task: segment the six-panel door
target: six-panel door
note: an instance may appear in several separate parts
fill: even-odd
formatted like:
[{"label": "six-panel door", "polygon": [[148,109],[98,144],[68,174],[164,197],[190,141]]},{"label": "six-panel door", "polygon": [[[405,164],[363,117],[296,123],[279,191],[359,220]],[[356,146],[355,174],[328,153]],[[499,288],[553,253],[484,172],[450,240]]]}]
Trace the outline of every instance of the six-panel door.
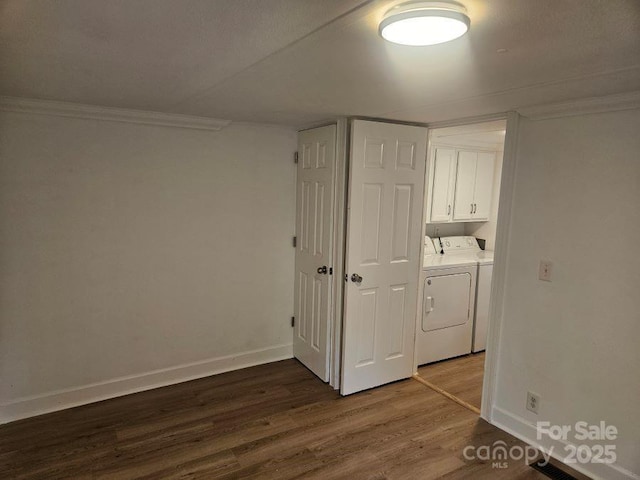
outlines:
[{"label": "six-panel door", "polygon": [[345,298],[342,394],[347,394],[412,376],[414,364],[414,342],[422,228],[427,132],[426,128],[357,120],[352,123],[346,269],[347,279]]},{"label": "six-panel door", "polygon": [[295,289],[294,304],[295,320],[293,346],[294,356],[325,382],[329,380],[329,351],[328,346],[330,301],[331,303],[330,278],[332,255],[332,242],[336,128],[335,124],[301,132],[298,139],[297,198],[296,227]]}]

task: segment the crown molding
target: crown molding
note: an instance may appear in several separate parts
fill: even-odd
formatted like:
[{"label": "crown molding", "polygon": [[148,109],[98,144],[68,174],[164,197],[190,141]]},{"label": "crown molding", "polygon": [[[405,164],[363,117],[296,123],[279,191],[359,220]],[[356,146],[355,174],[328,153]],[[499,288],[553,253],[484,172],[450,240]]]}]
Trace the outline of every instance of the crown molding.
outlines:
[{"label": "crown molding", "polygon": [[640,108],[640,91],[635,91],[626,93],[581,99],[565,102],[556,103],[527,107],[516,109],[519,114],[532,120],[540,120],[587,114],[600,113],[615,111],[628,110]]},{"label": "crown molding", "polygon": [[3,111],[44,115],[88,119],[117,122],[191,129],[217,131],[229,125],[232,121],[219,119],[178,114],[136,110],[54,101],[3,96],[0,99],[0,111]]}]

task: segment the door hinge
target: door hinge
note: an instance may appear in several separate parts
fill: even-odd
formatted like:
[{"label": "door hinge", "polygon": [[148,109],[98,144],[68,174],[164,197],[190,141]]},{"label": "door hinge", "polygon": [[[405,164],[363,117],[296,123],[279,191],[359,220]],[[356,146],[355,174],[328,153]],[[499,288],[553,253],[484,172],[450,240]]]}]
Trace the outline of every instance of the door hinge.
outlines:
[{"label": "door hinge", "polygon": [[295,247],[297,246],[297,236],[294,236],[292,240],[292,244],[294,248]]},{"label": "door hinge", "polygon": [[297,164],[299,160],[299,156],[298,152],[295,152],[294,155],[294,163]]},{"label": "door hinge", "polygon": [[291,327],[294,327],[295,325],[295,316],[292,316],[291,319]]}]

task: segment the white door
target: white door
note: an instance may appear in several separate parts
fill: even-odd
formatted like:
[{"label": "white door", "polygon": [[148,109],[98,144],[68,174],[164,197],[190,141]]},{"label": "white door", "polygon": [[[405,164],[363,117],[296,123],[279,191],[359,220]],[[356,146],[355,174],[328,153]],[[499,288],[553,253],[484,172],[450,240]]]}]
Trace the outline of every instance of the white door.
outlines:
[{"label": "white door", "polygon": [[352,123],[346,259],[346,287],[345,294],[342,378],[341,393],[345,395],[412,376],[414,364],[415,328],[422,233],[427,133],[427,128],[356,120]]},{"label": "white door", "polygon": [[455,192],[454,212],[453,221],[467,220],[471,219],[473,211],[475,181],[477,158],[477,153],[469,151],[459,151],[458,153]]},{"label": "white door", "polygon": [[490,152],[478,152],[477,157],[476,176],[474,190],[474,209],[473,218],[479,220],[488,220],[490,215],[491,207],[495,166],[495,154]]},{"label": "white door", "polygon": [[332,271],[332,228],[335,169],[336,125],[330,125],[325,127],[300,132],[298,138],[298,158],[296,202],[297,208],[296,223],[295,289],[294,306],[295,318],[293,348],[294,356],[326,383],[329,379],[329,351],[328,347],[331,293],[330,288],[330,275]]},{"label": "white door", "polygon": [[451,219],[453,203],[453,192],[455,185],[455,174],[456,162],[454,149],[448,148],[436,147],[433,159],[433,175],[431,181],[431,199],[430,222],[447,222]]}]

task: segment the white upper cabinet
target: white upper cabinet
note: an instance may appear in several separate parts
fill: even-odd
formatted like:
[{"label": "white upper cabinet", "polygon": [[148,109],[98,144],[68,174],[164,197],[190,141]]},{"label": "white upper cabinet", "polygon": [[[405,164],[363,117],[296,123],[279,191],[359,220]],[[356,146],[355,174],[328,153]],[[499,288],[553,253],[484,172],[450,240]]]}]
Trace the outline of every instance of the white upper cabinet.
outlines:
[{"label": "white upper cabinet", "polygon": [[472,218],[475,220],[488,220],[490,216],[493,192],[494,174],[496,159],[495,153],[489,152],[478,152],[478,156],[476,170],[476,175],[474,187],[474,212]]},{"label": "white upper cabinet", "polygon": [[431,160],[428,207],[428,223],[486,221],[490,218],[496,156],[495,152],[490,152],[465,149],[458,149],[451,147],[434,147]]},{"label": "white upper cabinet", "polygon": [[433,166],[432,171],[431,194],[431,202],[429,212],[431,222],[447,222],[451,221],[453,209],[456,164],[455,149],[436,147],[432,158]]},{"label": "white upper cabinet", "polygon": [[458,155],[456,180],[455,185],[455,195],[453,220],[458,221],[471,220],[473,216],[474,193],[476,177],[477,157],[477,153],[469,151],[460,151]]}]

